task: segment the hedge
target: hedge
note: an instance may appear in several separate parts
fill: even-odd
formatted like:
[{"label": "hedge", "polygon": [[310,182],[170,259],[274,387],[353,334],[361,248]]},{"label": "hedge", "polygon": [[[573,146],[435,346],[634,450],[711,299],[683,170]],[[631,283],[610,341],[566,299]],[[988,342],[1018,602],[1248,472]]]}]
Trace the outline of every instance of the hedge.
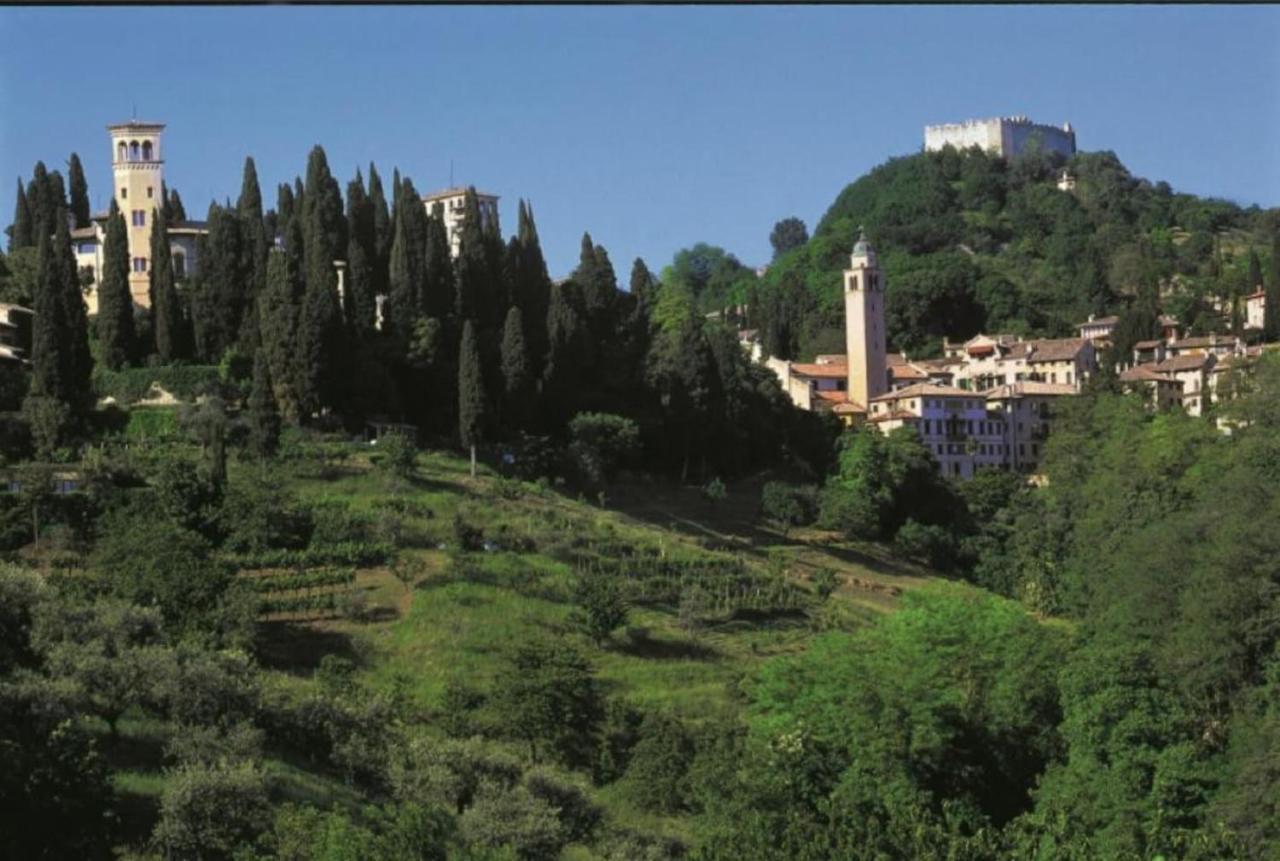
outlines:
[{"label": "hedge", "polygon": [[193,401],[200,395],[217,389],[220,384],[219,366],[191,365],[174,366],[131,368],[113,371],[100,367],[95,369],[93,376],[93,387],[98,397],[111,397],[121,404],[132,404],[147,397],[153,382],[181,401]]},{"label": "hedge", "polygon": [[233,554],[227,558],[241,569],[305,568],[327,565],[360,566],[370,566],[387,562],[395,554],[392,545],[384,542],[353,542],[349,541],[302,549],[285,549],[275,548],[253,553]]}]

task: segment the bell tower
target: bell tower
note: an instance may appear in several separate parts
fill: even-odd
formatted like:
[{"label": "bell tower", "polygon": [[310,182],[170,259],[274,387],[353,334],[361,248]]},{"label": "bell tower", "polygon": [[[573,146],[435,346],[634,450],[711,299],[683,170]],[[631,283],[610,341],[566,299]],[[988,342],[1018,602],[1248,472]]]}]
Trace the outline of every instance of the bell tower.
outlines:
[{"label": "bell tower", "polygon": [[884,277],[878,265],[875,251],[865,237],[865,231],[859,227],[859,238],[852,251],[850,268],[844,272],[844,292],[846,323],[846,342],[848,377],[847,394],[849,400],[866,409],[870,408],[869,400],[887,391],[884,314]]},{"label": "bell tower", "polygon": [[161,142],[164,124],[134,121],[108,126],[112,149],[113,197],[126,222],[130,258],[129,283],[134,302],[143,306],[149,306],[150,241],[154,210],[162,209],[163,165]]}]

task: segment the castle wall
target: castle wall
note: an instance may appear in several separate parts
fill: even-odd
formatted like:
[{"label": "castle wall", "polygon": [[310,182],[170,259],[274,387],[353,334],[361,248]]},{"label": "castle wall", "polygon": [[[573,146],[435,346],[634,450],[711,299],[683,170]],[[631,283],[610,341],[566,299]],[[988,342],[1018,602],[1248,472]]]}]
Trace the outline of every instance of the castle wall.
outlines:
[{"label": "castle wall", "polygon": [[1068,125],[1061,127],[1033,123],[1025,117],[1009,117],[971,120],[958,123],[925,126],[924,141],[925,151],[938,151],[949,145],[962,150],[975,145],[985,150],[1006,158],[1012,157],[1023,151],[1032,139],[1038,139],[1044,149],[1061,153],[1065,157],[1071,157],[1076,152],[1075,135]]}]

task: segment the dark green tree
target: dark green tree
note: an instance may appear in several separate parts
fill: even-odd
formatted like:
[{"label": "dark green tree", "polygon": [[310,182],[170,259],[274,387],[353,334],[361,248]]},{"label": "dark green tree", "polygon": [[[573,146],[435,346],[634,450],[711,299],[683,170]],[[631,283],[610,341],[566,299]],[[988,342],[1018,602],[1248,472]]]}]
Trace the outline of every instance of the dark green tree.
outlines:
[{"label": "dark green tree", "polygon": [[36,245],[32,211],[20,177],[17,184],[17,196],[15,208],[14,220],[9,233],[9,248],[11,252],[18,249],[32,247]]},{"label": "dark green tree", "polygon": [[251,265],[254,252],[246,248],[245,237],[242,233],[243,223],[236,210],[212,202],[207,215],[208,233],[202,237],[199,246],[200,269],[196,281],[193,314],[196,354],[207,363],[214,363],[220,360],[225,351],[238,343],[244,317],[252,300],[253,274],[245,265]]},{"label": "dark green tree", "polygon": [[97,331],[100,347],[100,359],[106,368],[117,370],[123,367],[137,354],[137,340],[134,325],[134,305],[129,283],[129,255],[127,230],[123,216],[113,198],[108,218],[103,255],[103,264],[98,287]]},{"label": "dark green tree", "polygon": [[540,373],[546,358],[548,346],[547,314],[551,298],[551,283],[542,251],[531,204],[522,200],[519,212],[516,240],[518,252],[517,262],[511,284],[512,302],[521,308],[526,330],[526,337],[535,374]]},{"label": "dark green tree", "polygon": [[308,162],[307,181],[302,209],[306,286],[298,328],[298,349],[303,416],[310,416],[325,407],[336,406],[340,391],[340,371],[345,342],[341,309],[337,298],[334,262],[345,252],[347,241],[341,194],[337,183],[330,173],[323,149],[318,146],[312,149]]},{"label": "dark green tree", "polygon": [[629,283],[629,292],[636,300],[638,309],[642,316],[647,319],[651,311],[654,300],[654,292],[657,288],[657,283],[651,272],[641,258],[637,257],[633,263]]},{"label": "dark green tree", "polygon": [[457,286],[456,311],[459,318],[475,321],[483,328],[492,320],[496,309],[492,303],[495,295],[494,274],[490,267],[491,262],[486,246],[484,228],[474,187],[469,187],[464,198],[463,222],[460,229],[459,252],[455,264]]},{"label": "dark green tree", "polygon": [[521,309],[513,305],[508,312],[504,326],[501,347],[501,367],[503,380],[502,421],[509,430],[526,429],[532,404],[533,383]]},{"label": "dark green tree", "polygon": [[255,355],[253,383],[249,400],[250,448],[259,458],[264,459],[271,456],[278,447],[281,424],[268,362],[265,351],[259,349]]},{"label": "dark green tree", "polygon": [[68,169],[69,197],[70,214],[74,216],[76,229],[90,226],[90,206],[87,183],[78,153],[71,153]]},{"label": "dark green tree", "polygon": [[463,446],[470,449],[471,473],[474,478],[476,470],[476,447],[484,440],[487,421],[488,401],[486,394],[479,347],[474,323],[468,319],[463,326],[459,359],[458,393],[459,401],[459,437]]},{"label": "dark green tree", "polygon": [[177,189],[169,189],[165,203],[168,208],[168,218],[171,223],[183,222],[187,220],[187,216],[183,202]]},{"label": "dark green tree", "polygon": [[357,176],[347,186],[347,217],[350,235],[348,246],[346,279],[344,301],[344,314],[350,330],[361,338],[370,337],[374,331],[376,316],[376,294],[375,271],[377,260],[374,202],[366,195],[362,176],[357,171]]},{"label": "dark green tree", "polygon": [[1272,222],[1272,245],[1271,278],[1266,287],[1264,299],[1264,317],[1263,338],[1269,342],[1280,341],[1280,217]]},{"label": "dark green tree", "polygon": [[152,327],[156,350],[162,362],[168,363],[187,357],[182,312],[179,295],[174,284],[174,276],[167,235],[167,224],[161,211],[153,209],[150,249],[150,292]]},{"label": "dark green tree", "polygon": [[806,225],[801,219],[794,217],[788,217],[776,223],[770,235],[770,242],[773,249],[773,259],[775,260],[788,252],[805,244],[809,238]]},{"label": "dark green tree", "polygon": [[[269,254],[266,290],[258,298],[260,352],[265,355],[276,404],[287,421],[298,422],[301,413],[298,377],[297,328],[301,311],[303,291],[301,267],[301,245],[300,226],[296,220],[290,220],[284,248],[276,248]],[[290,246],[298,250],[293,253],[288,250]]]},{"label": "dark green tree", "polygon": [[425,223],[425,243],[421,308],[426,316],[441,320],[446,319],[452,312],[455,306],[456,285],[454,268],[443,218],[443,207],[438,202]]},{"label": "dark green tree", "polygon": [[265,288],[268,251],[272,244],[272,238],[267,235],[264,219],[263,203],[255,163],[251,157],[247,157],[244,166],[241,191],[235,208],[239,219],[239,231],[241,258],[239,269],[240,277],[247,282],[242,292],[243,306],[238,334],[241,347],[249,351],[257,344],[257,322],[255,318],[256,298]]},{"label": "dark green tree", "polygon": [[375,295],[386,295],[388,291],[388,268],[391,246],[394,238],[393,220],[385,195],[382,182],[375,166],[371,162],[369,170],[369,199],[372,207],[374,248],[373,270]]},{"label": "dark green tree", "polygon": [[541,754],[549,751],[559,761],[570,766],[588,762],[596,749],[595,738],[603,716],[602,699],[589,663],[576,649],[564,643],[535,641],[519,645],[495,680],[494,698],[511,736],[528,743],[533,761],[538,762]]}]

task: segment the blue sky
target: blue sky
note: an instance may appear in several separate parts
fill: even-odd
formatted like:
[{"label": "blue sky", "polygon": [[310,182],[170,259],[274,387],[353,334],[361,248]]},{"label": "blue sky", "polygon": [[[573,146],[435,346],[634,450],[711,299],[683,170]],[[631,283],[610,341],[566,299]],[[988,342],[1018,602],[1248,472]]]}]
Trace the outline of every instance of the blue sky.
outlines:
[{"label": "blue sky", "polygon": [[[635,255],[660,269],[679,248],[701,241],[722,245],[751,265],[768,262],[770,228],[781,217],[799,215],[812,228],[844,185],[892,156],[919,151],[924,124],[1008,113],[1075,127],[1082,150],[1112,149],[1137,175],[1169,181],[1175,189],[1275,207],[1280,196],[1280,7],[1012,7],[276,7],[0,8],[0,223],[11,220],[16,176],[28,176],[36,159],[61,168],[73,150],[83,159],[95,209],[109,198],[109,149],[104,125],[131,117],[167,122],[166,176],[194,217],[201,217],[210,199],[237,196],[244,156],[253,155],[270,205],[276,184],[303,172],[309,147],[320,142],[342,184],[373,159],[388,180],[395,165],[424,193],[449,184],[451,159],[456,179],[502,196],[503,230],[514,230],[516,199],[531,199],[553,277],[573,269],[583,229],[608,248],[623,284]],[[119,57],[124,47],[153,57],[149,64],[127,64]]]}]

